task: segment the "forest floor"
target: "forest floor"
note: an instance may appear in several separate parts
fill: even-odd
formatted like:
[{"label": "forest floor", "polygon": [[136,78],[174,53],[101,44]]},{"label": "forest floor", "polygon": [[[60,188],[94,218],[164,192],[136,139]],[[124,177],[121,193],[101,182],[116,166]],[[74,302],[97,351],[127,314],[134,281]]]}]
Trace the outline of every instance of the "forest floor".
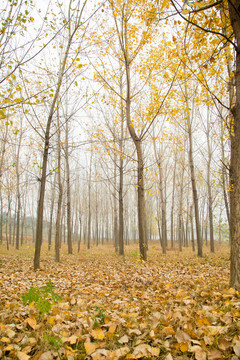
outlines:
[{"label": "forest floor", "polygon": [[[7,252],[4,246],[0,248],[0,358],[26,360],[75,359],[108,360],[127,359],[193,359],[200,360],[229,359],[236,360],[240,358],[240,294],[233,289],[228,289],[229,277],[229,250],[225,247],[216,250],[216,254],[211,254],[204,248],[205,256],[200,259],[189,248],[180,253],[176,251],[169,251],[165,257],[158,246],[150,246],[147,263],[139,261],[137,247],[128,247],[124,259],[114,253],[113,247],[101,247],[88,250],[81,250],[79,254],[67,255],[66,250],[62,254],[61,263],[55,263],[53,253],[48,254],[45,248],[42,252],[41,270],[33,272],[33,249],[29,247],[20,250]],[[59,295],[62,299],[56,298],[55,294]]]}]

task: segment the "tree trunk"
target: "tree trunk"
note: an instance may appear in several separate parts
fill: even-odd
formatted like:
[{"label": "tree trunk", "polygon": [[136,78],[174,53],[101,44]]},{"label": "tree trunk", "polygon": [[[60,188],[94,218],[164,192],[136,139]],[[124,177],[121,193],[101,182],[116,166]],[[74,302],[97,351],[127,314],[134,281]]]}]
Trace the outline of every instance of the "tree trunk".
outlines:
[{"label": "tree trunk", "polygon": [[233,128],[231,132],[231,150],[230,173],[230,218],[231,240],[231,256],[230,279],[230,286],[240,290],[240,180],[239,182],[240,176],[240,15],[239,17],[240,8],[239,1],[235,0],[230,1],[228,1],[230,18],[237,44],[236,59],[235,86],[236,84],[236,101],[234,107],[232,108],[232,112],[234,120]]},{"label": "tree trunk", "polygon": [[73,253],[72,242],[72,235],[71,216],[71,196],[70,177],[69,157],[69,139],[68,132],[69,134],[69,129],[68,118],[66,121],[66,133],[65,148],[66,168],[66,173],[67,193],[67,240],[68,250],[68,254],[72,254]]},{"label": "tree trunk", "polygon": [[61,213],[62,207],[63,189],[61,177],[61,139],[60,132],[61,134],[59,118],[58,109],[57,110],[57,124],[58,128],[57,135],[58,133],[57,146],[57,151],[58,167],[57,171],[58,183],[58,187],[59,191],[58,196],[57,217],[56,220],[55,241],[55,260],[56,262],[60,262],[60,244],[61,224]]},{"label": "tree trunk", "polygon": [[[130,62],[127,54],[125,51],[125,60],[126,82],[127,91],[126,98],[126,115],[127,127],[136,149],[137,155],[137,183],[138,205],[138,224],[139,242],[140,258],[143,260],[147,260],[147,249],[146,242],[145,225],[146,221],[145,212],[144,182],[144,167],[142,147],[141,140],[137,135],[133,126],[131,119],[131,91],[130,68]],[[124,36],[127,36],[126,31]],[[127,49],[124,50],[127,51]]]},{"label": "tree trunk", "polygon": [[63,60],[60,65],[59,73],[56,90],[53,99],[49,113],[46,128],[44,140],[44,145],[42,162],[39,195],[37,210],[36,240],[35,244],[34,265],[34,270],[40,269],[40,259],[41,249],[43,234],[43,218],[44,202],[46,182],[47,172],[47,166],[50,141],[50,131],[52,123],[56,105],[61,87],[64,73],[67,61],[71,43],[74,35],[78,28],[78,25],[70,37],[69,37]]}]

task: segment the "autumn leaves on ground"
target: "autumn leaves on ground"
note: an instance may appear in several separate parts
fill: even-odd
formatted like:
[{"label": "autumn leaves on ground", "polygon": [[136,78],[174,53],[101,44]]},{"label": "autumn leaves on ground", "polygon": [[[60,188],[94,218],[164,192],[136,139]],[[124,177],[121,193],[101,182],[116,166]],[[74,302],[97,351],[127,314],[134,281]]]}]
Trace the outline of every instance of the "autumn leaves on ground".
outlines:
[{"label": "autumn leaves on ground", "polygon": [[62,255],[62,262],[58,265],[50,254],[43,253],[40,271],[34,272],[32,266],[32,249],[22,250],[18,253],[10,254],[1,248],[0,283],[1,292],[0,299],[0,358],[25,360],[74,359],[110,360],[125,359],[194,359],[201,360],[228,359],[237,360],[240,356],[240,294],[228,288],[229,270],[229,253],[227,248],[218,249],[216,255],[209,254],[205,251],[205,258],[199,259],[187,249],[182,253],[170,250],[166,256],[162,255],[158,246],[149,248],[149,262],[139,262],[137,248],[129,248],[124,259],[115,254],[113,247],[104,247],[91,250],[83,250],[77,255]]}]

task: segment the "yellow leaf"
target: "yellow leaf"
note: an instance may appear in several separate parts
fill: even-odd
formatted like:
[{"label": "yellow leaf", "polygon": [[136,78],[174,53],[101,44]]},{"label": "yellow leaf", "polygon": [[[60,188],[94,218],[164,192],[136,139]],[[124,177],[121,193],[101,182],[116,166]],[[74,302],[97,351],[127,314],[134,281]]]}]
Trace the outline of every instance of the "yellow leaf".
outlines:
[{"label": "yellow leaf", "polygon": [[21,351],[18,351],[17,354],[18,359],[21,360],[26,360],[30,359],[30,356],[29,356],[25,353]]},{"label": "yellow leaf", "polygon": [[99,345],[94,343],[86,342],[85,344],[84,342],[85,351],[86,349],[86,354],[89,355],[95,351],[99,346]]},{"label": "yellow leaf", "polygon": [[47,320],[49,324],[54,325],[54,324],[56,320],[54,317],[51,317]]},{"label": "yellow leaf", "polygon": [[165,327],[164,329],[163,327],[162,333],[167,336],[170,335],[174,335],[175,333],[174,329],[171,327]]},{"label": "yellow leaf", "polygon": [[13,338],[16,334],[15,331],[11,330],[12,329],[7,329],[6,333],[9,338]]},{"label": "yellow leaf", "polygon": [[11,342],[9,338],[3,337],[0,339],[1,342],[6,343],[10,343]]},{"label": "yellow leaf", "polygon": [[9,345],[3,348],[4,352],[13,350],[13,346],[11,345]]},{"label": "yellow leaf", "polygon": [[114,325],[110,325],[108,332],[109,333],[113,334],[115,332],[117,325],[113,324]]},{"label": "yellow leaf", "polygon": [[29,326],[33,329],[36,329],[37,325],[37,323],[35,319],[36,318],[27,318],[26,321]]},{"label": "yellow leaf", "polygon": [[99,340],[103,340],[105,336],[103,330],[101,328],[97,328],[97,329],[92,330],[92,334],[93,338]]},{"label": "yellow leaf", "polygon": [[187,352],[188,350],[188,343],[184,342],[182,343],[181,343],[179,347],[182,353],[183,352]]},{"label": "yellow leaf", "polygon": [[69,339],[68,339],[70,343],[70,344],[74,345],[72,344],[76,344],[78,337],[75,335],[71,335],[73,336],[69,337]]}]

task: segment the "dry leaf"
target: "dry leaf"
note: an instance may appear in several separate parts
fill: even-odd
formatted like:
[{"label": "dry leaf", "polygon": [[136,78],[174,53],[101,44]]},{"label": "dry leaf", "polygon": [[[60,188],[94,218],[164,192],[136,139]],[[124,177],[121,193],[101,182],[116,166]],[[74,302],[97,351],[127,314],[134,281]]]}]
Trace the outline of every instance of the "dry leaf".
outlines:
[{"label": "dry leaf", "polygon": [[222,354],[219,350],[215,349],[212,349],[208,351],[208,360],[215,360],[220,359],[222,358]]},{"label": "dry leaf", "polygon": [[37,325],[36,319],[34,318],[27,318],[26,321],[29,326],[33,329],[36,329]]},{"label": "dry leaf", "polygon": [[224,333],[225,329],[225,327],[221,326],[207,326],[207,331],[208,335],[213,336],[214,336]]},{"label": "dry leaf", "polygon": [[198,360],[205,360],[207,359],[207,355],[205,351],[199,346],[197,345],[195,345],[191,347],[190,351],[194,353],[195,355],[195,359]]},{"label": "dry leaf", "polygon": [[113,334],[116,330],[117,326],[116,324],[113,324],[109,326],[109,328],[108,333],[109,333]]},{"label": "dry leaf", "polygon": [[72,345],[77,343],[78,337],[76,335],[72,335],[72,336],[68,338],[68,340],[70,343]]},{"label": "dry leaf", "polygon": [[42,354],[41,355],[39,358],[39,360],[52,360],[53,358],[52,352],[50,351],[46,351],[48,352],[45,352]]},{"label": "dry leaf", "polygon": [[9,338],[12,339],[16,334],[16,332],[10,329],[7,329],[6,333]]},{"label": "dry leaf", "polygon": [[188,333],[184,332],[185,331],[178,330],[175,335],[175,337],[178,343],[183,343],[192,341],[191,340],[191,338]]},{"label": "dry leaf", "polygon": [[9,338],[3,337],[0,339],[0,341],[4,343],[8,343],[8,345],[11,341]]},{"label": "dry leaf", "polygon": [[122,357],[126,356],[130,351],[130,348],[127,346],[125,346],[123,347],[113,351],[110,355],[109,353],[109,360],[117,360]]},{"label": "dry leaf", "polygon": [[238,341],[233,345],[233,349],[235,354],[240,357],[240,340]]},{"label": "dry leaf", "polygon": [[189,347],[187,342],[184,342],[179,344],[180,345],[179,348],[181,351],[182,352],[187,352]]},{"label": "dry leaf", "polygon": [[121,337],[118,341],[119,343],[124,344],[128,343],[129,341],[129,339],[127,335],[125,335]]},{"label": "dry leaf", "polygon": [[18,351],[17,354],[18,359],[21,360],[26,360],[30,359],[30,356],[25,353],[21,351]]},{"label": "dry leaf", "polygon": [[174,329],[171,327],[166,327],[162,329],[162,333],[167,336],[170,335],[174,335],[175,333]]},{"label": "dry leaf", "polygon": [[97,329],[92,330],[92,335],[94,339],[99,340],[103,340],[105,336],[105,335],[102,329],[101,328],[97,328]]},{"label": "dry leaf", "polygon": [[229,348],[230,348],[231,344],[230,342],[225,339],[220,339],[218,342],[218,346],[220,350],[225,351]]},{"label": "dry leaf", "polygon": [[85,342],[84,345],[87,355],[89,355],[95,351],[99,346],[99,345],[95,343]]}]

